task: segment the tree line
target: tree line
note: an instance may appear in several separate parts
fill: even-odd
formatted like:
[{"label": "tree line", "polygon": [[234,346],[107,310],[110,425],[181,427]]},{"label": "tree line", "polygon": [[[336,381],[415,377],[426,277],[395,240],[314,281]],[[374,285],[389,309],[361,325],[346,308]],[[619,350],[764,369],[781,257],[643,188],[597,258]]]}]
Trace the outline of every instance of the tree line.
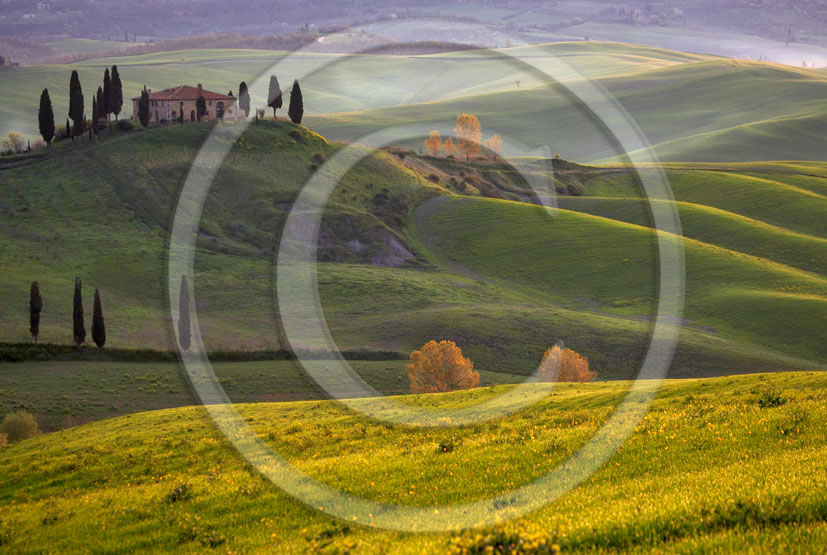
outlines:
[{"label": "tree line", "polygon": [[[106,67],[103,78],[103,82],[92,97],[91,118],[87,118],[84,95],[78,73],[75,69],[70,76],[69,97],[69,109],[64,129],[66,138],[73,140],[88,131],[91,140],[93,131],[96,135],[100,130],[99,122],[104,119],[110,122],[110,115],[114,115],[116,120],[123,107],[123,95],[122,84],[117,66],[113,65],[111,71]],[[56,129],[54,112],[48,88],[44,88],[41,94],[38,115],[39,131],[45,142],[49,148],[56,135]]]},{"label": "tree line", "polygon": [[[79,347],[85,343],[87,334],[84,319],[82,292],[82,283],[80,278],[75,278],[73,305],[73,336],[75,344]],[[30,288],[29,315],[29,330],[32,336],[34,343],[38,342],[40,331],[41,314],[44,306],[38,281],[32,281]],[[91,333],[93,341],[99,349],[103,348],[106,342],[106,330],[100,293],[96,287],[94,297]]]},{"label": "tree line", "polygon": [[[123,89],[117,66],[113,65],[111,71],[106,67],[103,78],[103,83],[92,97],[91,119],[87,117],[83,90],[77,71],[73,71],[70,78],[69,97],[69,109],[64,128],[64,137],[73,140],[88,131],[90,141],[94,132],[96,136],[100,129],[100,121],[104,119],[111,124],[110,115],[118,117],[123,107]],[[44,88],[41,94],[38,115],[39,132],[49,148],[57,133],[54,112],[48,88]],[[293,123],[300,124],[304,115],[303,96],[298,80],[294,80],[290,95],[288,116]],[[276,111],[283,106],[283,94],[277,78],[274,74],[270,79],[267,104],[273,111],[273,116],[276,120]],[[149,92],[144,85],[138,105],[138,120],[144,128],[148,128],[151,117]],[[243,80],[239,85],[238,105],[248,118],[251,110],[251,103],[248,85]],[[5,143],[7,149],[19,153],[26,151],[21,134],[13,133]],[[196,101],[196,116],[199,121],[207,112],[207,102],[202,94]],[[177,118],[180,123],[184,123],[183,110]],[[257,110],[256,120],[263,116]]]},{"label": "tree line", "polygon": [[[182,276],[179,292],[179,315],[177,323],[179,345],[184,352],[188,351],[191,345],[190,295],[186,276]],[[85,344],[87,336],[84,313],[81,278],[77,277],[74,284],[72,319],[73,339],[76,346],[80,347]],[[38,281],[32,281],[30,287],[29,314],[29,331],[36,345],[40,334],[41,315],[44,305]],[[100,292],[97,287],[94,294],[91,335],[93,341],[100,350],[106,345],[106,329]]]}]

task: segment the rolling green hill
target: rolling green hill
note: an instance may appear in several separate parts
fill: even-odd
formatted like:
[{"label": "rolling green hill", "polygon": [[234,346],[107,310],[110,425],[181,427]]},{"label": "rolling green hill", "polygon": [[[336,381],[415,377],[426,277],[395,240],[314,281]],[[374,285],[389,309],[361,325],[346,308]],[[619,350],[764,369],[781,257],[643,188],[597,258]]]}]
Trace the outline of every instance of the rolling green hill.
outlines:
[{"label": "rolling green hill", "polygon": [[[563,553],[602,550],[689,552],[790,552],[827,543],[825,496],[827,410],[823,401],[827,388],[823,372],[667,381],[653,405],[621,450],[577,489],[537,511],[493,529],[450,534],[407,534],[371,528],[368,522],[335,519],[293,500],[261,477],[222,437],[201,407],[189,407],[131,415],[44,435],[0,449],[0,540],[3,551],[136,551],[155,550],[245,552],[264,551],[455,552],[484,548],[509,535],[560,544]],[[478,500],[519,487],[559,466],[605,423],[628,389],[627,382],[559,385],[549,397],[529,409],[497,420],[455,429],[410,429],[374,422],[333,402],[274,403],[238,405],[241,414],[263,441],[308,475],[355,495],[380,502],[447,510],[446,505]],[[405,401],[434,410],[476,403],[502,392],[501,387],[438,395],[411,396]]]},{"label": "rolling green hill", "polygon": [[[255,50],[196,50],[88,60],[67,65],[4,68],[0,92],[6,100],[0,108],[0,136],[13,129],[37,139],[37,99],[43,86],[50,89],[58,123],[62,123],[67,107],[69,72],[77,69],[88,96],[100,83],[105,66],[119,64],[126,98],[137,95],[143,85],[156,90],[184,83],[202,83],[210,90],[237,92],[238,84],[277,71],[284,87],[295,77],[324,65],[324,70],[302,78],[307,124],[332,140],[355,141],[376,130],[415,122],[450,134],[457,114],[471,111],[481,119],[485,136],[496,132],[530,146],[545,145],[568,160],[617,162],[622,154],[587,108],[580,105],[559,85],[520,60],[535,64],[539,70],[553,70],[560,60],[607,89],[636,120],[663,160],[733,162],[756,160],[826,159],[819,140],[824,134],[827,109],[827,78],[824,71],[682,53],[635,45],[594,42],[568,42],[494,50],[475,50],[424,56],[293,54]],[[251,89],[252,106],[266,106],[267,78]],[[421,149],[421,140],[402,141],[411,148]],[[506,142],[505,153],[524,155]],[[131,104],[125,104],[124,116],[131,116]]]},{"label": "rolling green hill", "polygon": [[[263,81],[251,89],[252,106],[266,107],[269,69],[277,63],[281,86],[287,88],[295,77],[323,64],[328,64],[323,72],[301,79],[306,112],[314,114],[380,108],[513,89],[518,79],[523,89],[542,85],[544,80],[520,64],[515,64],[495,52],[474,51],[422,56],[303,54],[275,51],[218,49],[165,52],[132,56],[92,59],[65,65],[50,65],[0,69],[0,93],[6,100],[0,108],[0,136],[14,129],[33,138],[37,137],[37,110],[40,90],[49,88],[57,121],[63,123],[68,109],[68,84],[71,71],[77,69],[89,104],[91,93],[101,84],[105,67],[118,64],[126,99],[137,96],[144,85],[153,90],[201,82],[208,90],[236,92],[242,79],[250,84],[264,74]],[[588,76],[609,76],[685,63],[710,58],[632,45],[561,44],[520,48],[507,51],[543,64],[543,55],[556,54]],[[128,102],[124,107],[124,117],[131,117],[132,107]]]},{"label": "rolling green hill", "polygon": [[[665,161],[745,162],[755,160],[825,160],[825,151],[819,145],[824,132],[827,109],[827,80],[823,71],[799,69],[765,63],[720,59],[711,59],[677,64],[664,68],[653,68],[646,64],[622,74],[596,79],[619,102],[641,128],[659,157]],[[618,162],[623,154],[587,108],[575,102],[560,85],[547,84],[543,86],[515,88],[430,102],[347,113],[327,114],[309,117],[307,124],[333,139],[355,140],[377,130],[415,123],[438,129],[444,135],[451,134],[456,114],[469,112],[479,116],[485,137],[494,133],[513,138],[530,147],[548,145],[551,151],[571,160]],[[528,154],[506,144],[504,153],[518,156]],[[411,148],[419,149],[422,141],[402,141]]]},{"label": "rolling green hill", "polygon": [[[320,244],[319,284],[322,302],[332,335],[340,348],[391,350],[406,353],[433,338],[452,338],[483,370],[528,375],[548,346],[558,340],[587,355],[603,379],[634,376],[647,346],[655,297],[654,240],[634,177],[624,167],[596,168],[556,161],[558,183],[587,196],[562,195],[557,218],[546,218],[512,166],[499,162],[462,162],[377,151],[355,167],[340,183],[324,216]],[[166,298],[166,244],[175,200],[195,152],[215,124],[165,125],[103,139],[99,144],[60,142],[50,153],[12,162],[1,170],[0,208],[6,216],[0,227],[0,261],[7,270],[0,285],[0,303],[12,308],[0,316],[0,334],[12,342],[28,338],[26,304],[29,281],[38,279],[45,302],[41,340],[48,342],[69,342],[73,277],[82,277],[87,305],[96,287],[102,292],[111,346],[172,348]],[[824,164],[800,163],[739,166],[677,164],[666,168],[683,216],[687,219],[687,315],[671,376],[705,376],[736,372],[822,368],[827,360],[822,336],[825,298],[822,176],[827,175]],[[195,300],[207,349],[281,347],[272,261],[283,221],[301,183],[341,147],[306,129],[282,121],[254,124],[234,146],[211,191],[199,231]]]}]

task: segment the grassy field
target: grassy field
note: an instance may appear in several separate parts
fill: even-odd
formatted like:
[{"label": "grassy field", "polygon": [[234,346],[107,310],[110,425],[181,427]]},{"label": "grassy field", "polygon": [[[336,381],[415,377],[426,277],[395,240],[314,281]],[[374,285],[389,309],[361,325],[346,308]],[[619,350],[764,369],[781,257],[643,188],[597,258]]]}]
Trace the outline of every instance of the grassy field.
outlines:
[{"label": "grassy field", "polygon": [[[147,363],[68,361],[9,363],[0,368],[0,415],[24,410],[35,415],[42,430],[53,431],[100,419],[146,411],[197,404],[198,400],[191,388],[183,367],[176,363]],[[328,396],[321,390],[295,361],[266,361],[262,362],[214,363],[214,371],[233,402],[244,403],[324,399]],[[375,389],[387,395],[401,395],[409,392],[409,381],[406,375],[406,361],[348,361],[352,368]],[[481,387],[520,382],[525,377],[481,370]]]},{"label": "grassy field", "polygon": [[[653,257],[654,240],[636,182],[625,169],[577,166],[558,172],[558,182],[581,186],[585,197],[561,196],[559,218],[546,219],[531,204],[483,198],[483,194],[528,203],[532,196],[511,166],[497,162],[464,163],[375,152],[358,165],[341,182],[323,219],[319,274],[321,298],[333,339],[343,349],[378,349],[407,353],[433,338],[452,338],[482,370],[530,375],[546,348],[559,339],[589,357],[602,379],[628,378],[636,374],[650,335],[657,261]],[[101,288],[110,346],[173,348],[167,308],[165,248],[174,203],[191,160],[213,125],[161,126],[104,139],[98,145],[58,143],[43,160],[1,170],[0,210],[7,215],[0,225],[0,261],[7,270],[0,284],[0,303],[13,308],[0,316],[0,332],[7,341],[25,341],[28,336],[27,293],[30,280],[38,279],[45,302],[40,335],[44,342],[69,343],[73,277],[82,277],[87,307],[95,288]],[[687,226],[687,316],[671,377],[709,376],[723,373],[822,368],[827,360],[823,347],[825,283],[823,215],[825,166],[816,162],[733,166],[678,164],[666,167]],[[211,191],[200,227],[196,304],[208,350],[281,348],[273,269],[274,248],[298,186],[341,147],[290,123],[263,122],[251,128],[232,150]],[[414,253],[403,267],[382,267],[391,239]],[[448,201],[427,222],[417,210],[431,199],[446,196]],[[356,253],[351,242],[367,247]]]},{"label": "grassy field", "polygon": [[145,44],[143,43],[138,43],[108,40],[99,40],[80,38],[64,38],[48,42],[47,45],[56,50],[61,54],[89,53],[93,53],[123,49],[127,49],[138,44]]},{"label": "grassy field", "polygon": [[[330,64],[321,72],[302,79],[306,113],[322,113],[370,109],[430,101],[448,97],[459,97],[514,88],[514,80],[521,80],[523,87],[539,86],[543,81],[526,69],[490,52],[478,51],[425,56],[352,56],[329,54],[299,54],[276,51],[219,49],[164,52],[142,55],[92,59],[66,65],[50,65],[3,69],[0,91],[8,100],[0,109],[0,133],[4,136],[13,129],[33,137],[37,135],[37,100],[43,87],[49,88],[57,121],[61,123],[68,109],[68,84],[71,71],[77,69],[87,97],[101,84],[105,67],[118,64],[126,99],[138,95],[143,86],[158,90],[181,84],[201,83],[210,90],[236,92],[242,79],[251,84],[278,62],[278,74],[282,87],[288,87],[294,77],[322,64]],[[558,53],[585,74],[595,76],[618,75],[636,69],[662,67],[704,58],[696,56],[631,45],[613,47],[569,44],[544,47],[528,47],[514,51],[516,55],[535,56],[549,52]],[[267,78],[250,90],[253,106],[266,107]],[[124,107],[126,117],[131,116],[132,104],[127,102]],[[491,76],[500,74],[501,78],[492,80]]]},{"label": "grassy field", "polygon": [[[760,62],[740,61],[626,44],[594,42],[564,42],[491,51],[477,50],[426,56],[349,56],[299,53],[285,60],[286,53],[254,50],[196,50],[88,60],[65,66],[38,66],[3,69],[0,91],[7,100],[0,108],[0,136],[13,129],[37,139],[36,101],[43,86],[50,90],[58,123],[63,121],[67,106],[69,72],[77,69],[88,96],[100,82],[104,66],[119,64],[126,98],[137,95],[143,85],[156,90],[182,83],[200,83],[214,91],[237,90],[240,81],[251,83],[277,65],[282,86],[314,67],[325,66],[322,71],[302,78],[307,125],[333,140],[355,141],[375,130],[411,123],[427,125],[448,134],[458,113],[473,112],[481,119],[484,135],[498,133],[532,147],[544,145],[568,159],[581,161],[616,160],[621,154],[586,107],[575,102],[561,86],[519,61],[523,59],[539,65],[540,70],[552,69],[556,60],[562,60],[606,88],[635,119],[664,161],[822,160],[826,157],[818,139],[825,133],[824,98],[827,93],[827,76],[823,70],[797,68]],[[252,106],[265,106],[267,79],[252,88]],[[506,142],[506,153],[524,155]],[[125,116],[131,115],[131,103],[124,106]],[[419,140],[405,143],[419,150]]]},{"label": "grassy field", "polygon": [[655,47],[690,52],[694,52],[745,59],[761,59],[800,67],[805,60],[810,64],[814,63],[819,67],[827,66],[827,48],[794,42],[788,45],[784,42],[760,37],[729,32],[725,33],[715,30],[682,27],[642,26],[589,22],[558,29],[557,33],[564,36],[579,37],[588,36],[591,40],[625,42],[649,45]]},{"label": "grassy field", "polygon": [[[669,67],[630,66],[624,74],[596,79],[628,112],[643,131],[663,161],[742,162],[757,160],[825,160],[818,138],[825,132],[824,98],[827,93],[827,74],[822,70],[808,70],[758,62],[717,59],[695,60]],[[541,86],[512,86],[511,90],[483,91],[476,95],[447,98],[431,102],[353,112],[313,115],[307,119],[307,124],[333,139],[355,140],[377,130],[417,123],[450,135],[457,114],[471,112],[480,119],[485,138],[495,133],[512,138],[533,149],[546,144],[551,153],[558,153],[568,160],[613,162],[622,161],[623,155],[585,104],[576,103],[562,86],[547,83]],[[525,157],[527,151],[506,144],[504,153]],[[606,43],[576,43],[569,47],[598,49]],[[401,141],[410,148],[421,148],[418,140]]]},{"label": "grassy field", "polygon": [[[559,543],[564,552],[602,550],[692,552],[804,552],[827,541],[825,487],[827,382],[822,372],[667,381],[652,407],[620,451],[577,489],[535,512],[494,529],[454,534],[408,534],[381,530],[326,516],[283,494],[242,461],[212,425],[203,408],[177,408],[112,419],[30,439],[0,450],[0,538],[6,551],[79,550],[280,551],[438,552],[478,548],[496,542],[493,532]],[[373,422],[332,402],[314,402],[242,405],[238,408],[257,434],[299,469],[333,487],[379,502],[444,509],[446,505],[483,499],[530,482],[564,462],[605,422],[627,390],[626,382],[557,386],[550,397],[529,409],[498,420],[456,429],[409,429]],[[502,391],[499,387],[449,394],[411,397],[408,401],[434,410],[479,402]]]}]

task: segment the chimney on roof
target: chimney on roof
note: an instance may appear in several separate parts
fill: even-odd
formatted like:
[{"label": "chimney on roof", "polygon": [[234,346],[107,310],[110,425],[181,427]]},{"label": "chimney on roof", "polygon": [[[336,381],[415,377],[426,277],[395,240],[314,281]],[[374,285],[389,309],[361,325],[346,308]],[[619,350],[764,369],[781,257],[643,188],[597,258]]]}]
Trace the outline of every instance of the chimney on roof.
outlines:
[{"label": "chimney on roof", "polygon": [[197,91],[198,97],[204,96],[203,95],[203,88],[201,83],[198,83],[197,86]]}]

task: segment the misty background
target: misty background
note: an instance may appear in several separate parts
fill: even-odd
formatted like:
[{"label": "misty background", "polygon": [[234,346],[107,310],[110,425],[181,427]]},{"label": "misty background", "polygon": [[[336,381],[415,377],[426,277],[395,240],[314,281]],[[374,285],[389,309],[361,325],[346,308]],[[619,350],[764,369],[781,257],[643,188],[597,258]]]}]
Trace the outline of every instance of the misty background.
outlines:
[{"label": "misty background", "polygon": [[[310,47],[320,51],[349,52],[386,48],[394,44],[430,41],[466,44],[479,47],[502,47],[570,40],[601,40],[638,43],[672,49],[814,67],[827,67],[827,0],[554,0],[550,1],[518,0],[490,1],[422,0],[415,2],[384,0],[325,0],[301,3],[278,0],[147,0],[139,2],[119,0],[0,0],[0,56],[14,63],[64,63],[97,56],[154,51],[207,47],[252,48],[291,50]],[[95,39],[87,45],[68,39]],[[206,46],[193,39],[202,36]]]}]

